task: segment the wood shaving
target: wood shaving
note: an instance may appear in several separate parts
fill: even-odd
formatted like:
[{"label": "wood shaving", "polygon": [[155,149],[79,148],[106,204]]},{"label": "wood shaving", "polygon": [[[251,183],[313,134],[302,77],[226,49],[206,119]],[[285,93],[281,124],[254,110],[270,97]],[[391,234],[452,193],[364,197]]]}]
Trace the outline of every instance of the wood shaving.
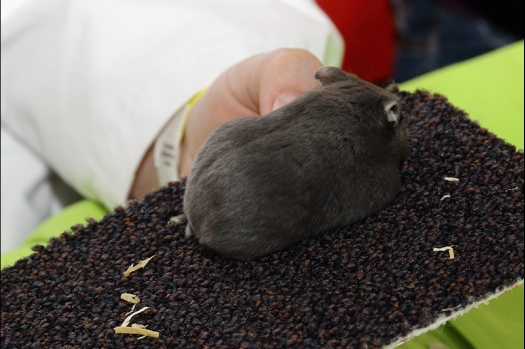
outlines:
[{"label": "wood shaving", "polygon": [[168,225],[177,225],[181,223],[185,220],[186,217],[185,214],[179,214],[181,215],[174,216],[169,219]]},{"label": "wood shaving", "polygon": [[[146,329],[147,325],[145,325],[134,323],[136,324],[132,324],[131,327],[134,328]],[[137,338],[139,340],[143,339],[147,337],[147,335],[144,335]]]},{"label": "wood shaving", "polygon": [[449,259],[454,259],[454,255],[453,246],[445,246],[447,247],[438,248],[434,248],[433,251],[447,251],[448,249],[449,255]]},{"label": "wood shaving", "polygon": [[444,180],[448,181],[455,182],[459,181],[459,179],[454,177],[444,177]]},{"label": "wood shaving", "polygon": [[125,327],[121,326],[119,327],[115,327],[114,329],[115,333],[120,334],[135,334],[157,338],[159,337],[159,332],[154,331],[145,329],[146,328],[132,327]]},{"label": "wood shaving", "polygon": [[126,315],[127,315],[134,312],[135,308],[137,304],[133,304],[133,305],[130,311],[125,314]]},{"label": "wood shaving", "polygon": [[120,326],[114,328],[115,333],[120,334],[137,334],[142,336],[137,339],[142,339],[149,336],[150,337],[159,338],[159,332],[148,330],[146,328],[147,326],[140,324],[132,324],[130,328],[128,325],[132,317],[144,311],[150,307],[145,307],[128,316]]},{"label": "wood shaving", "polygon": [[128,326],[130,321],[132,317],[144,311],[150,307],[143,307],[143,308],[133,313],[127,317],[121,325],[121,327],[126,327]]},{"label": "wood shaving", "polygon": [[447,194],[448,195],[444,195],[441,199],[440,201],[444,201],[443,200],[451,197],[451,196]]},{"label": "wood shaving", "polygon": [[154,255],[151,257],[146,259],[139,262],[136,266],[132,264],[123,274],[126,276],[129,276],[132,272],[145,267],[152,258],[156,256]]},{"label": "wood shaving", "polygon": [[126,315],[133,313],[136,306],[140,301],[139,297],[136,296],[132,294],[127,293],[123,293],[122,295],[121,293],[121,299],[122,299],[128,302],[133,303],[133,305],[131,309]]},{"label": "wood shaving", "polygon": [[[146,326],[139,324],[132,324],[130,328],[128,326],[133,316],[134,316],[144,311],[150,307],[144,307],[137,311],[133,312],[136,306],[140,301],[139,297],[132,294],[126,293],[121,294],[121,299],[134,304],[130,312],[126,313],[127,314],[131,313],[124,321],[120,326],[114,328],[115,333],[120,334],[137,334],[142,336],[137,339],[142,339],[149,336],[150,337],[159,338],[159,332],[148,330],[147,331]],[[148,263],[155,255],[139,262],[136,266],[132,264],[123,274],[127,276],[132,273],[132,272],[145,267]]]},{"label": "wood shaving", "polygon": [[127,293],[123,293],[122,295],[121,293],[121,299],[125,300],[126,301],[134,304],[138,304],[140,301],[139,297],[136,296],[132,294]]}]

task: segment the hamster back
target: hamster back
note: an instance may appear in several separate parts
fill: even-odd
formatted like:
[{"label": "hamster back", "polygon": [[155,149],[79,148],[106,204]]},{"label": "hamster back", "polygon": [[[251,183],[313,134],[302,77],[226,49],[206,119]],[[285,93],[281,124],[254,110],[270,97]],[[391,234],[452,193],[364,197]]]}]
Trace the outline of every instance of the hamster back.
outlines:
[{"label": "hamster back", "polygon": [[224,124],[211,134],[199,151],[188,176],[184,204],[185,213],[188,219],[187,235],[193,235],[200,243],[217,252],[231,258],[247,260],[263,256],[290,246],[301,239],[314,236],[330,229],[350,224],[379,211],[393,200],[400,187],[400,166],[408,151],[406,131],[397,97],[387,90],[366,82],[335,67],[322,67],[314,75],[323,85],[304,94],[289,104],[266,115],[241,118]]}]

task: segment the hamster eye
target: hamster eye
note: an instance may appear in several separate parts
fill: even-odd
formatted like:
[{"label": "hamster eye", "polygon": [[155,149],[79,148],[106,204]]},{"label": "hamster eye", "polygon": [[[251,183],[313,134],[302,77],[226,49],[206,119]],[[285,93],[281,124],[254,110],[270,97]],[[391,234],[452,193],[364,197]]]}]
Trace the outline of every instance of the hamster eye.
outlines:
[{"label": "hamster eye", "polygon": [[396,127],[399,122],[401,117],[399,111],[399,106],[397,102],[395,101],[391,101],[384,106],[384,110],[387,121],[387,123],[388,127],[392,128]]}]

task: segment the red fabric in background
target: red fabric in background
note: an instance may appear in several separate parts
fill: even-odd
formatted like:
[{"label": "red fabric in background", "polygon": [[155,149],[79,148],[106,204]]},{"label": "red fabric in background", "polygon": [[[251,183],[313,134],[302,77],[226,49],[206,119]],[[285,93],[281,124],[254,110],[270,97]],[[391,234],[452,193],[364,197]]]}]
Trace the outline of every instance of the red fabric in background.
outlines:
[{"label": "red fabric in background", "polygon": [[391,6],[389,0],[316,0],[317,4],[332,20],[344,38],[346,48],[342,69],[351,72],[363,79],[375,83],[381,83],[393,77],[396,40],[395,26]]}]

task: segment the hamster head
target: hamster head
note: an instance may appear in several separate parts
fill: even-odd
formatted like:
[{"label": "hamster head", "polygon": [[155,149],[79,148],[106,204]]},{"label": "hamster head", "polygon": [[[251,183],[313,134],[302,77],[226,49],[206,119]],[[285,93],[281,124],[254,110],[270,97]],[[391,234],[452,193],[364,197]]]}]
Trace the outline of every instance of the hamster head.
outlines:
[{"label": "hamster head", "polygon": [[323,95],[339,106],[339,110],[347,113],[353,124],[359,128],[359,132],[363,138],[363,148],[368,149],[367,154],[375,158],[387,156],[396,158],[399,164],[403,161],[408,152],[406,124],[403,119],[399,98],[393,92],[397,91],[397,86],[392,81],[385,89],[365,81],[352,74],[348,74],[336,67],[326,66],[318,69],[313,76],[321,82],[322,89],[326,91]]}]

